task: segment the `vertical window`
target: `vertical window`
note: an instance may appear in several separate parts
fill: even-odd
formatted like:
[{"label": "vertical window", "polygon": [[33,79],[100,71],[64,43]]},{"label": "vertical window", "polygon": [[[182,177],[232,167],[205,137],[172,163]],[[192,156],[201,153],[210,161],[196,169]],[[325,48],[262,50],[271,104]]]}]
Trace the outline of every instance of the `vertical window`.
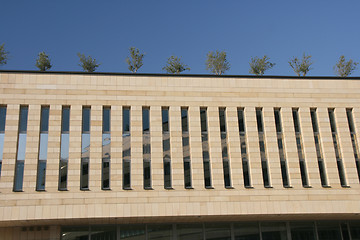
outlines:
[{"label": "vertical window", "polygon": [[226,120],[226,109],[224,108],[219,108],[219,112],[220,130],[221,139],[222,157],[223,164],[224,182],[225,188],[230,188],[231,186],[230,166],[230,163],[228,153],[227,137]]},{"label": "vertical window", "polygon": [[346,110],[348,122],[349,128],[352,144],[355,161],[358,174],[358,178],[360,182],[360,163],[358,145],[357,140],[355,127],[353,118],[352,109],[348,109]]},{"label": "vertical window", "polygon": [[267,157],[265,148],[266,149],[264,132],[262,116],[262,108],[256,108],[257,130],[258,129],[259,144],[261,161],[262,171],[264,187],[270,187],[269,174]]},{"label": "vertical window", "polygon": [[89,188],[89,173],[90,151],[90,115],[91,111],[90,107],[83,107],[82,114],[82,139],[81,160],[81,166],[80,185],[80,189],[83,190],[88,190]]},{"label": "vertical window", "polygon": [[143,183],[144,189],[152,189],[151,178],[151,153],[150,132],[150,122],[149,118],[150,110],[148,107],[143,107],[142,111],[142,115],[143,131],[142,130],[143,136]]},{"label": "vertical window", "polygon": [[303,148],[301,131],[299,117],[298,113],[298,109],[292,109],[292,111],[294,126],[296,141],[297,149],[299,160],[300,169],[302,182],[303,187],[307,187],[309,186],[307,173],[307,169],[304,155]]},{"label": "vertical window", "polygon": [[210,161],[209,148],[208,139],[207,120],[207,108],[205,107],[201,107],[200,110],[201,131],[202,143],[203,167],[204,169],[204,180],[205,188],[212,188],[211,174]]},{"label": "vertical window", "polygon": [[185,108],[181,108],[181,112],[182,132],[182,140],[183,154],[184,180],[184,184],[185,188],[192,188],[191,167],[190,149],[189,140],[189,136],[188,115],[188,109],[184,107]]},{"label": "vertical window", "polygon": [[6,110],[7,110],[6,106],[0,106],[0,177],[1,175],[2,164],[3,154],[4,142],[5,132],[6,114]]},{"label": "vertical window", "polygon": [[46,167],[47,160],[48,142],[48,138],[49,116],[49,107],[44,105],[41,109],[40,130],[39,152],[38,159],[37,177],[36,188],[37,191],[44,191],[45,189]]},{"label": "vertical window", "polygon": [[67,179],[68,171],[69,149],[69,137],[70,115],[70,107],[68,106],[63,106],[62,110],[61,127],[61,135],[60,152],[59,173],[59,180],[58,189],[61,190],[67,190]]},{"label": "vertical window", "polygon": [[123,158],[123,189],[128,190],[132,189],[131,188],[131,145],[130,124],[130,107],[123,107],[123,133],[122,137],[123,143],[122,142],[123,150],[123,154],[122,152]]},{"label": "vertical window", "polygon": [[326,175],[325,164],[324,162],[322,153],[321,148],[320,134],[319,133],[317,119],[316,109],[314,108],[310,109],[310,110],[312,125],[314,137],[316,151],[318,162],[320,177],[321,183],[323,187],[327,187],[328,185]]},{"label": "vertical window", "polygon": [[111,131],[110,127],[111,123],[111,108],[109,107],[103,107],[103,120],[102,141],[102,189],[105,190],[109,190],[110,188],[110,171],[111,151]]},{"label": "vertical window", "polygon": [[345,176],[344,167],[341,154],[337,131],[335,116],[334,109],[328,109],[328,111],[332,136],[336,159],[339,177],[341,186],[344,187],[348,186],[347,185]]},{"label": "vertical window", "polygon": [[162,111],[162,127],[163,147],[163,155],[164,175],[164,188],[166,189],[170,189],[172,188],[171,175],[171,161],[170,146],[170,142],[169,121],[169,108],[163,106]]},{"label": "vertical window", "polygon": [[238,123],[240,139],[241,155],[243,171],[244,185],[246,187],[251,187],[250,178],[249,168],[249,164],[247,150],[245,124],[244,113],[244,109],[242,108],[238,108],[237,112],[238,116]]},{"label": "vertical window", "polygon": [[274,111],[275,123],[276,127],[277,137],[278,146],[280,162],[281,170],[283,185],[285,187],[290,187],[289,182],[289,178],[288,174],[287,163],[284,149],[284,145],[282,128],[281,117],[281,113],[279,108],[275,108]]},{"label": "vertical window", "polygon": [[25,160],[26,144],[27,131],[28,111],[28,106],[21,106],[20,109],[19,121],[18,136],[17,156],[16,158],[15,171],[14,182],[13,191],[22,191],[23,187],[24,164]]}]

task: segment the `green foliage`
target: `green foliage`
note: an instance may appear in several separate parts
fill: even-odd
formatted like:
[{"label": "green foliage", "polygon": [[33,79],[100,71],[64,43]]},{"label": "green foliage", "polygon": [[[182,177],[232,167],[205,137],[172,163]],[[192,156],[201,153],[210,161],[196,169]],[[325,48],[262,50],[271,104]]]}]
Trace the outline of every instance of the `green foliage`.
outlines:
[{"label": "green foliage", "polygon": [[312,68],[309,67],[314,63],[311,60],[312,55],[305,55],[305,53],[304,52],[302,59],[297,59],[299,58],[295,57],[288,62],[291,67],[297,75],[298,76],[306,76],[306,75]]},{"label": "green foliage", "polygon": [[263,75],[266,70],[270,69],[277,64],[269,62],[270,57],[269,59],[265,54],[263,58],[254,57],[256,58],[251,58],[250,67],[250,68],[249,72],[256,75]]},{"label": "green foliage", "polygon": [[140,67],[141,68],[143,65],[143,59],[145,55],[144,53],[140,53],[139,49],[138,49],[134,47],[130,47],[129,49],[130,53],[130,59],[128,56],[126,59],[127,64],[129,65],[128,68],[132,73],[136,73]]},{"label": "green foliage", "polygon": [[79,66],[81,66],[82,67],[84,71],[89,72],[93,72],[97,69],[96,68],[100,66],[100,63],[97,63],[95,57],[94,59],[90,56],[87,57],[83,54],[78,53],[77,55],[79,58],[80,62]]},{"label": "green foliage", "polygon": [[215,74],[218,75],[224,74],[226,71],[230,69],[230,63],[226,60],[227,55],[225,51],[219,52],[217,49],[215,53],[211,51],[207,55],[206,65],[206,69]]},{"label": "green foliage", "polygon": [[360,63],[356,62],[355,62],[351,59],[348,61],[346,61],[344,55],[341,55],[338,62],[334,67],[334,70],[335,74],[341,77],[346,77],[350,75],[356,68],[356,66]]},{"label": "green foliage", "polygon": [[181,58],[180,57],[172,56],[167,60],[167,64],[164,68],[163,66],[163,70],[167,72],[167,73],[174,74],[178,74],[186,70],[190,70],[190,68],[185,64],[181,62]]},{"label": "green foliage", "polygon": [[0,44],[0,65],[4,65],[7,63],[8,57],[8,53],[10,53],[5,50],[5,46],[4,42],[1,46]]},{"label": "green foliage", "polygon": [[40,71],[44,71],[49,70],[52,66],[48,55],[43,51],[38,54],[38,58],[36,60],[36,64],[35,64],[37,68],[39,68]]}]

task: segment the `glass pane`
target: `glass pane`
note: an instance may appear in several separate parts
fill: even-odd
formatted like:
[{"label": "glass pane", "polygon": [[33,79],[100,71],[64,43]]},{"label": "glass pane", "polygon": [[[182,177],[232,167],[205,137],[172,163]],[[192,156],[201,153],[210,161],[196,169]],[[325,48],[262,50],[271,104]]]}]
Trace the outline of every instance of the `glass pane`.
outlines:
[{"label": "glass pane", "polygon": [[109,107],[104,107],[103,110],[103,132],[110,132],[110,111],[111,111]]},{"label": "glass pane", "polygon": [[279,109],[275,109],[274,112],[275,122],[276,128],[276,132],[282,132],[281,123],[280,111]]},{"label": "glass pane", "polygon": [[130,130],[130,108],[124,107],[123,110],[123,132],[129,132]]},{"label": "glass pane", "polygon": [[206,240],[231,240],[231,235],[230,224],[216,223],[211,223],[209,224],[205,224]]},{"label": "glass pane", "polygon": [[4,135],[5,135],[4,133],[0,133],[0,161],[2,161],[3,157],[4,140]]},{"label": "glass pane", "polygon": [[245,223],[235,223],[234,226],[234,230],[235,240],[260,240],[259,224],[257,223],[249,223],[243,222]]},{"label": "glass pane", "polygon": [[346,110],[348,122],[349,128],[349,130],[351,133],[355,133],[355,129],[354,124],[352,113],[352,109],[348,109]]},{"label": "glass pane", "polygon": [[19,132],[22,133],[26,133],[27,129],[28,111],[28,106],[22,106],[20,107],[20,111],[19,128]]},{"label": "glass pane", "polygon": [[144,131],[148,131],[150,130],[149,119],[149,108],[143,108],[142,113],[142,117],[143,129],[143,133]]},{"label": "glass pane", "polygon": [[172,225],[164,225],[158,224],[160,225],[148,225],[148,240],[168,240],[172,239]]},{"label": "glass pane", "polygon": [[263,176],[263,182],[265,187],[269,187],[270,186],[269,179],[268,169],[268,165],[267,161],[261,161],[262,170]]},{"label": "glass pane", "polygon": [[69,162],[60,160],[59,181],[59,190],[66,190],[67,188],[67,175],[68,163]]},{"label": "glass pane", "polygon": [[22,191],[23,183],[24,166],[24,162],[22,161],[16,161],[15,172],[14,187],[14,191]]},{"label": "glass pane", "polygon": [[323,221],[325,222],[317,222],[317,226],[318,238],[320,240],[342,240],[339,224],[338,222],[327,222]]},{"label": "glass pane", "polygon": [[201,128],[201,132],[207,132],[207,112],[206,108],[200,108],[200,112]]},{"label": "glass pane", "polygon": [[110,187],[110,162],[103,162],[102,165],[102,189],[109,189]]},{"label": "glass pane", "polygon": [[61,134],[61,140],[60,155],[60,159],[63,160],[68,160],[69,158],[69,134],[67,133],[65,134]]},{"label": "glass pane", "polygon": [[224,183],[225,187],[229,187],[231,186],[230,171],[230,167],[229,160],[227,159],[223,161],[223,165],[224,179]]},{"label": "glass pane", "polygon": [[163,156],[165,160],[165,158],[169,158],[171,157],[170,152],[170,135],[168,131],[167,133],[163,133]]},{"label": "glass pane", "polygon": [[88,107],[84,107],[82,113],[82,131],[83,133],[90,132],[90,108]]},{"label": "glass pane", "polygon": [[182,132],[188,132],[188,110],[184,108],[181,109],[182,128]]},{"label": "glass pane", "polygon": [[266,223],[261,223],[262,239],[263,240],[287,240],[287,232],[285,223],[275,223],[277,222],[269,223],[271,222],[268,223],[264,222]]},{"label": "glass pane", "polygon": [[225,112],[225,108],[219,108],[219,113],[220,127],[220,131],[222,132],[226,132],[226,123]]},{"label": "glass pane", "polygon": [[123,161],[123,189],[130,189],[131,185],[130,187],[130,180],[131,174],[130,176],[131,171],[130,173],[130,168],[131,166],[130,161]]},{"label": "glass pane", "polygon": [[243,171],[244,185],[245,187],[249,187],[251,186],[250,183],[249,166],[247,159],[244,159],[243,157],[242,161]]},{"label": "glass pane", "polygon": [[82,134],[82,147],[81,154],[82,152],[81,156],[84,157],[90,157],[90,135],[89,133],[86,133]]},{"label": "glass pane", "polygon": [[25,160],[26,146],[26,140],[27,134],[25,133],[19,133],[18,140],[18,145],[17,160]]},{"label": "glass pane", "polygon": [[334,109],[329,109],[328,111],[330,123],[331,130],[332,132],[336,132],[337,131],[336,128],[336,124],[334,112]]},{"label": "glass pane", "polygon": [[316,115],[316,109],[312,109],[310,110],[312,123],[313,131],[314,132],[318,132],[317,118]]},{"label": "glass pane", "polygon": [[102,134],[102,157],[103,161],[110,161],[110,151],[111,135],[109,134]]},{"label": "glass pane", "polygon": [[42,107],[41,110],[41,121],[40,132],[48,132],[49,120],[49,107]]},{"label": "glass pane", "polygon": [[150,133],[148,132],[144,132],[143,135],[143,159],[151,159],[151,152],[150,137]]},{"label": "glass pane", "polygon": [[39,160],[47,160],[48,144],[48,133],[41,133],[40,136],[39,153]]},{"label": "glass pane", "polygon": [[4,132],[5,131],[6,115],[6,107],[0,107],[0,132]]},{"label": "glass pane", "polygon": [[314,223],[312,222],[292,222],[291,224],[290,222],[291,234],[292,240],[316,240],[314,228]]},{"label": "glass pane", "polygon": [[116,240],[117,232],[117,230],[116,226],[106,225],[102,225],[98,226],[91,226],[91,240]]},{"label": "glass pane", "polygon": [[191,178],[191,163],[187,161],[185,162],[184,163],[184,182],[185,188],[190,188],[192,187]]},{"label": "glass pane", "polygon": [[299,133],[300,131],[300,127],[298,115],[298,111],[297,109],[293,109],[292,113],[293,115],[294,128],[296,133]]},{"label": "glass pane", "polygon": [[168,108],[162,108],[162,131],[165,132],[169,131],[169,112]]},{"label": "glass pane", "polygon": [[39,161],[38,164],[37,181],[36,189],[39,190],[45,190],[45,185],[46,169],[46,161]]},{"label": "glass pane", "polygon": [[63,227],[62,229],[61,236],[61,240],[88,240],[89,232],[89,227],[85,226],[87,227]]},{"label": "glass pane", "polygon": [[257,125],[258,132],[263,132],[263,128],[262,115],[262,110],[260,109],[256,109],[256,113]]},{"label": "glass pane", "polygon": [[360,240],[360,222],[358,221],[353,221],[355,222],[350,222],[349,225],[351,235],[351,239],[354,240]]},{"label": "glass pane", "polygon": [[245,132],[245,128],[244,115],[244,110],[242,109],[238,109],[238,120],[239,132]]},{"label": "glass pane", "polygon": [[171,180],[171,165],[170,161],[166,160],[164,162],[164,188],[170,188],[172,187]]},{"label": "glass pane", "polygon": [[210,162],[206,161],[203,162],[204,172],[204,177],[205,187],[211,187],[211,177]]},{"label": "glass pane", "polygon": [[123,141],[122,145],[123,149],[123,159],[126,160],[130,160],[131,152],[131,139],[130,135],[123,135]]},{"label": "glass pane", "polygon": [[151,188],[151,164],[150,160],[144,160],[143,163],[143,169],[144,173],[143,171],[144,182],[144,186],[145,190],[147,188]]},{"label": "glass pane", "polygon": [[70,113],[70,107],[63,107],[62,112],[62,133],[67,132],[69,132]]},{"label": "glass pane", "polygon": [[203,238],[203,228],[202,224],[198,224],[194,223],[195,224],[177,224],[177,240],[202,240]]},{"label": "glass pane", "polygon": [[120,225],[120,239],[133,240],[145,240],[146,235],[145,226],[146,225]]},{"label": "glass pane", "polygon": [[89,184],[89,164],[88,159],[83,159],[82,157],[81,168],[81,173],[80,184],[80,188],[84,190],[88,189],[89,187],[88,182]]}]

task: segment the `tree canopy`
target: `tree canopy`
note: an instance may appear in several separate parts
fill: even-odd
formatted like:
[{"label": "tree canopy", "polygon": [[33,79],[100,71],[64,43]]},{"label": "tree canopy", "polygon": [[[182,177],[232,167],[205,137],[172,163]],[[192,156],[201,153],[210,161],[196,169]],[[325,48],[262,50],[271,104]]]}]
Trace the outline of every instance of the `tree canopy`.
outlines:
[{"label": "tree canopy", "polygon": [[36,60],[36,64],[35,64],[37,68],[39,68],[40,71],[44,71],[48,70],[52,67],[51,62],[48,55],[43,51],[38,54],[38,58]]},{"label": "tree canopy", "polygon": [[10,53],[6,51],[5,48],[5,44],[4,42],[1,46],[0,44],[0,65],[3,65],[7,63],[8,57],[8,53]]},{"label": "tree canopy", "polygon": [[129,65],[128,68],[132,73],[136,73],[140,67],[141,68],[143,65],[143,59],[145,55],[145,53],[140,53],[139,49],[134,47],[130,47],[129,49],[130,53],[130,57],[127,57],[126,60],[127,64]]},{"label": "tree canopy", "polygon": [[249,72],[256,75],[263,75],[266,70],[270,69],[277,64],[273,63],[272,64],[269,60],[271,59],[264,55],[263,58],[257,58],[259,57],[251,58],[251,59]]},{"label": "tree canopy", "polygon": [[93,72],[97,69],[96,68],[100,66],[100,63],[97,63],[96,59],[94,57],[94,60],[91,56],[87,56],[87,57],[83,54],[78,53],[77,55],[79,58],[80,62],[79,66],[81,66],[82,67],[84,71],[89,72]]},{"label": "tree canopy", "polygon": [[178,74],[182,72],[190,69],[187,65],[182,62],[181,63],[181,58],[176,56],[170,56],[172,57],[168,58],[167,63],[165,67],[162,69],[168,73],[173,74]]},{"label": "tree canopy", "polygon": [[215,74],[218,75],[224,74],[226,71],[230,69],[230,64],[227,59],[227,53],[223,51],[221,52],[220,53],[217,49],[215,53],[211,51],[207,55],[206,65],[206,69]]},{"label": "tree canopy", "polygon": [[300,59],[296,57],[294,57],[288,62],[291,67],[297,75],[298,76],[306,76],[306,74],[313,68],[309,67],[314,63],[311,60],[312,55],[305,55],[305,53],[304,52],[302,59]]},{"label": "tree canopy", "polygon": [[334,70],[335,74],[341,77],[346,77],[350,75],[356,68],[359,63],[358,62],[354,62],[351,58],[349,61],[346,61],[344,55],[341,55],[338,62],[337,63],[334,67]]}]

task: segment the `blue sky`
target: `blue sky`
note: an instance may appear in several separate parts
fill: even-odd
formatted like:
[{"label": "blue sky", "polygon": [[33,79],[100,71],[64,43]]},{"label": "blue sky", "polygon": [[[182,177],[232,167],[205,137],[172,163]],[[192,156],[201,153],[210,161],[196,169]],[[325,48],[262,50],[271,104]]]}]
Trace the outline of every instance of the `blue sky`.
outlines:
[{"label": "blue sky", "polygon": [[[292,0],[184,0],[180,1],[170,0],[105,0],[65,0],[61,1],[37,0],[33,1],[23,0],[0,0],[1,11],[0,18],[0,44],[5,43],[11,57],[7,65],[0,66],[0,69],[21,70],[36,70],[35,59],[41,50],[49,54],[53,65],[52,71],[81,71],[76,54],[79,52],[96,58],[101,64],[97,71],[102,72],[129,72],[125,60],[128,55],[128,48],[134,46],[145,52],[144,65],[138,72],[145,73],[161,73],[168,57],[172,55],[180,56],[192,70],[185,73],[200,74],[208,73],[205,67],[206,54],[210,51],[218,50],[227,52],[231,68],[226,74],[245,75],[249,74],[249,62],[251,57],[267,55],[277,65],[266,75],[295,75],[289,66],[288,61],[292,56],[301,56],[304,52],[313,56],[313,69],[309,72],[308,76],[334,76],[333,67],[341,54],[360,62],[360,0],[301,0],[296,1]],[[352,76],[360,76],[360,70],[356,69]]]}]

